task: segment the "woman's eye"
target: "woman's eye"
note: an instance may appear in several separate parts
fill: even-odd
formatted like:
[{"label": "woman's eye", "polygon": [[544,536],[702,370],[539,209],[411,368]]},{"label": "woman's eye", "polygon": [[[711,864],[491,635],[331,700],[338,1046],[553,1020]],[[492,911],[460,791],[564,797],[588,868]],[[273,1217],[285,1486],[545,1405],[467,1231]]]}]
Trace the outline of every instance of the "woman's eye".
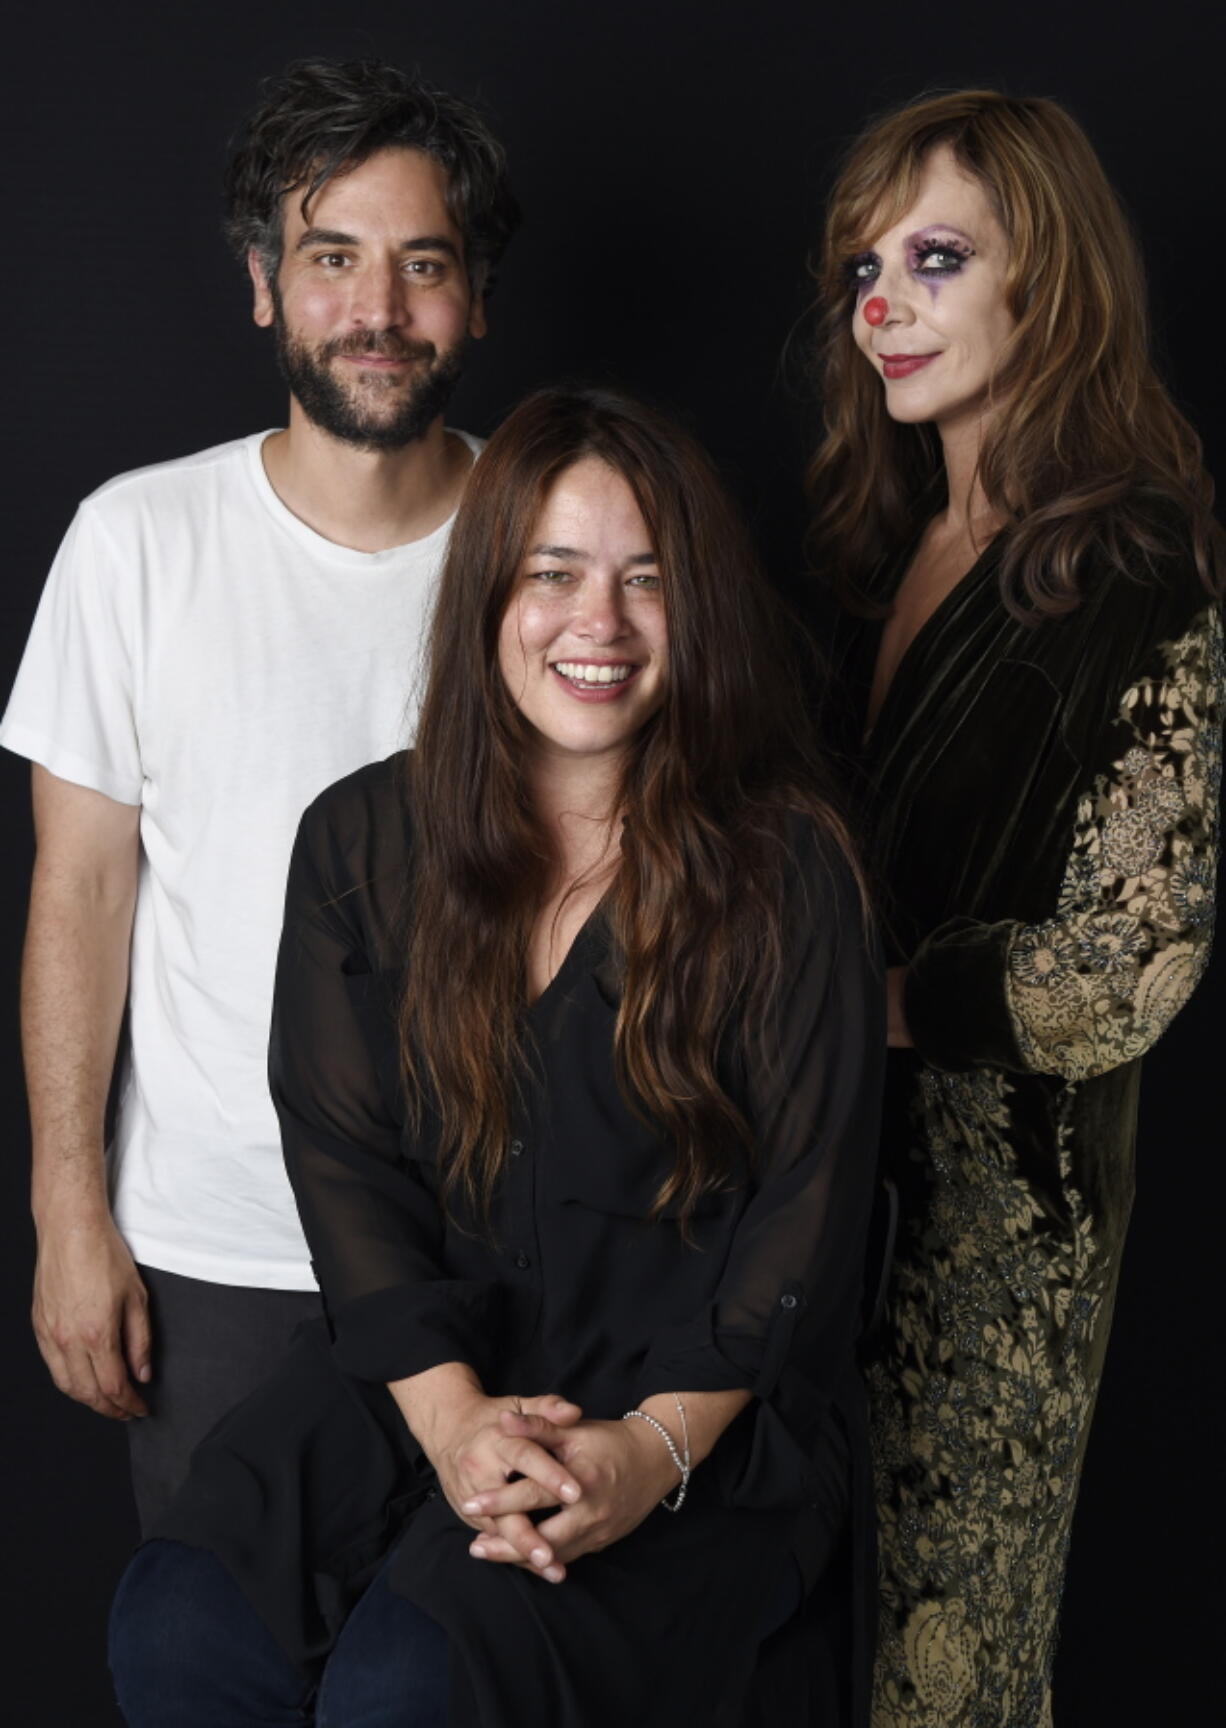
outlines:
[{"label": "woman's eye", "polygon": [[934,245],[922,248],[916,253],[916,267],[927,273],[944,274],[953,273],[961,268],[966,260],[966,255],[950,247]]},{"label": "woman's eye", "polygon": [[571,573],[560,569],[546,569],[528,572],[529,580],[538,581],[548,585],[558,585],[571,580]]},{"label": "woman's eye", "polygon": [[661,586],[661,576],[657,573],[644,572],[633,576],[629,578],[629,585],[649,590],[658,590]]},{"label": "woman's eye", "polygon": [[845,275],[850,286],[859,287],[875,280],[880,273],[881,265],[879,258],[875,254],[865,253],[851,259],[844,267]]}]

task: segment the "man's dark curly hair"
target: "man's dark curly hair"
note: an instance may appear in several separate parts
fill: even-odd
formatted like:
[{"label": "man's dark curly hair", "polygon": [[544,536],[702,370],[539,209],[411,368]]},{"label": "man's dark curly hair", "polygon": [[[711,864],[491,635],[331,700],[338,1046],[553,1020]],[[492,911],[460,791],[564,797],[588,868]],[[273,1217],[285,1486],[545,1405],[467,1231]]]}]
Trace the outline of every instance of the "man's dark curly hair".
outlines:
[{"label": "man's dark curly hair", "polygon": [[231,159],[226,176],[226,233],[240,260],[254,247],[269,283],[275,283],[283,249],[283,197],[299,190],[304,208],[333,176],[356,166],[375,153],[389,147],[415,148],[435,160],[445,171],[447,206],[463,237],[466,267],[474,292],[488,294],[500,256],[520,220],[520,210],[509,186],[504,150],[471,105],[385,62],[303,59],[262,83],[262,100],[247,122],[244,138]]}]

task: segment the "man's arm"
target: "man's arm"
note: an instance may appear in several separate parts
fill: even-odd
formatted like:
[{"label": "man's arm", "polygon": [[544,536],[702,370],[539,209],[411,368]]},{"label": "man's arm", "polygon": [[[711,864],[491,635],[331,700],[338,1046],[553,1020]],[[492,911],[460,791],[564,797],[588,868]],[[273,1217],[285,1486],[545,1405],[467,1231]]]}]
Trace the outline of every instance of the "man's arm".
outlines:
[{"label": "man's arm", "polygon": [[35,764],[32,779],[36,850],[22,977],[22,1031],[34,1153],[32,1203],[38,1239],[32,1322],[40,1348],[58,1388],[104,1415],[121,1419],[146,1413],[135,1384],[149,1379],[149,1331],[146,1294],[130,1254],[110,1218],[103,1155],[105,1109],[128,984],[130,942],[139,863],[139,809],[59,778]]}]

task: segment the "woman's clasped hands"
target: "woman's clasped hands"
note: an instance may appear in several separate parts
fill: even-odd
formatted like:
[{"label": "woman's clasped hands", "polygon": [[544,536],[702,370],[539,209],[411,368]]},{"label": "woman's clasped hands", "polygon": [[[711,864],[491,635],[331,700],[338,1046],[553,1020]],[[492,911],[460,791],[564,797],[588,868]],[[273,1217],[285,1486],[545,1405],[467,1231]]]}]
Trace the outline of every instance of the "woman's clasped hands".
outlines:
[{"label": "woman's clasped hands", "polygon": [[[567,1565],[583,1555],[606,1547],[635,1529],[677,1483],[676,1468],[658,1436],[640,1424],[617,1421],[583,1420],[578,1407],[558,1397],[515,1400],[520,1409],[500,1410],[497,1426],[512,1445],[532,1447],[549,1462],[512,1480],[471,1495],[458,1510],[482,1532],[469,1548],[474,1558],[529,1566],[551,1582],[563,1581]],[[563,1485],[555,1493],[546,1484],[561,1468]],[[537,1524],[527,1514],[559,1507]]]},{"label": "woman's clasped hands", "polygon": [[[636,1527],[677,1483],[677,1472],[661,1439],[646,1424],[584,1419],[580,1407],[557,1395],[493,1398],[472,1387],[461,1401],[449,1400],[445,1418],[436,1404],[430,1423],[412,1423],[436,1472],[442,1492],[455,1512],[478,1533],[469,1550],[475,1559],[520,1565],[553,1583],[564,1581],[567,1565],[584,1554],[606,1547]],[[531,1514],[550,1514],[536,1523]]]}]

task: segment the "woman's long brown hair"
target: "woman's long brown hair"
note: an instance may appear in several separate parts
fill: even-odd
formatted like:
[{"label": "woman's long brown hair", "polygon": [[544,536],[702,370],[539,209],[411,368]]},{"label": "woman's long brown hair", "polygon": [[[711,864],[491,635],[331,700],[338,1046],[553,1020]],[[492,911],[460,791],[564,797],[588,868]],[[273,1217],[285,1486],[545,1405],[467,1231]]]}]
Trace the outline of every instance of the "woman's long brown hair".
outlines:
[{"label": "woman's long brown hair", "polygon": [[[532,806],[524,771],[530,735],[498,668],[498,632],[546,496],[560,474],[583,457],[597,457],[626,479],[640,505],[661,573],[668,641],[668,675],[662,704],[631,743],[622,777],[620,863],[604,904],[623,978],[614,1052],[624,1094],[672,1141],[676,1159],[656,1198],[685,1218],[700,1194],[727,1182],[745,1141],[745,1123],[720,1081],[720,1056],[729,1027],[767,1024],[782,962],[783,869],[789,811],[809,817],[834,851],[852,857],[847,834],[829,799],[772,599],[737,515],[702,450],[675,425],[638,403],[603,390],[549,390],[529,398],[508,417],[477,462],[456,520],[440,585],[417,745],[408,762],[414,845],[401,1049],[411,1108],[438,1114],[446,1193],[485,1214],[504,1161],[512,1099],[532,1054],[521,1045],[529,936],[555,876],[551,843]],[[820,906],[821,880],[809,889]]]},{"label": "woman's long brown hair", "polygon": [[1136,572],[1138,560],[1190,552],[1208,591],[1220,591],[1226,559],[1199,440],[1166,391],[1150,360],[1144,272],[1130,226],[1091,146],[1076,122],[1055,102],[971,90],[923,98],[873,123],[854,143],[833,188],[816,276],[821,310],[818,353],[825,433],[809,470],[817,510],[812,537],[815,559],[847,597],[883,557],[908,541],[944,501],[940,442],[931,428],[896,424],[886,412],[881,384],[854,344],[846,264],[913,204],[926,158],[937,145],[949,145],[958,164],[981,181],[1009,238],[1007,293],[1016,325],[991,386],[990,414],[977,472],[988,501],[1007,525],[999,576],[1005,603],[1020,617],[1056,616],[1077,606],[1083,556],[1096,544],[1116,567]]}]

